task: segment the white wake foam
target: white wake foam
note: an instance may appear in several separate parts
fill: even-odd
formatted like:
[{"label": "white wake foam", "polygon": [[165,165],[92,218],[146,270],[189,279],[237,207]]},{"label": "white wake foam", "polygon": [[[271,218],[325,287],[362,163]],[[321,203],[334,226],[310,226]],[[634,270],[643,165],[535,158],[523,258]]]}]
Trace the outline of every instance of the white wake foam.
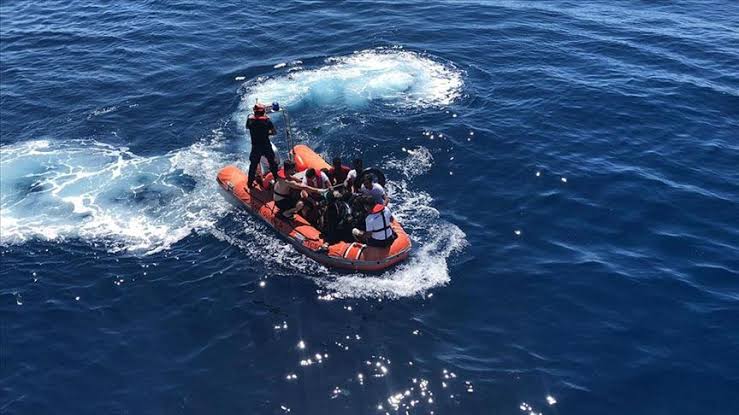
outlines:
[{"label": "white wake foam", "polygon": [[430,151],[426,147],[420,146],[414,149],[410,149],[402,148],[402,151],[406,153],[407,157],[402,159],[392,158],[386,161],[383,167],[386,169],[394,170],[400,172],[407,179],[411,179],[414,177],[427,172],[433,164],[433,157]]},{"label": "white wake foam", "polygon": [[387,187],[392,201],[391,206],[394,215],[412,237],[414,248],[408,261],[378,276],[371,276],[363,274],[347,275],[336,275],[332,278],[322,278],[318,280],[330,296],[339,298],[376,297],[396,298],[425,294],[429,289],[447,284],[450,280],[448,261],[452,255],[462,250],[467,245],[466,236],[459,227],[440,218],[440,214],[432,205],[433,199],[428,193],[412,189],[411,182],[414,177],[428,171],[433,163],[433,158],[429,149],[422,147],[406,150],[404,158],[389,158],[382,167],[387,171],[401,174],[400,180],[389,180]]},{"label": "white wake foam", "polygon": [[[449,282],[448,259],[466,245],[465,234],[459,227],[444,220],[433,206],[431,194],[412,188],[413,177],[428,171],[434,165],[431,152],[423,147],[405,150],[400,157],[391,157],[385,160],[393,212],[412,237],[414,248],[408,261],[380,275],[337,273],[305,257],[257,219],[244,212],[239,213],[238,226],[218,227],[217,222],[233,208],[221,195],[213,176],[223,165],[236,160],[225,149],[220,131],[215,131],[214,138],[166,154],[144,157],[121,148],[91,140],[38,140],[0,146],[0,244],[21,243],[33,238],[61,241],[76,238],[95,243],[102,242],[112,251],[151,253],[166,249],[195,231],[207,233],[240,249],[248,256],[264,263],[271,269],[290,271],[311,277],[329,297],[380,297],[393,298],[418,295]],[[245,83],[244,98],[234,117],[242,129],[248,106],[257,97],[263,102],[278,101],[290,107],[301,105],[360,108],[373,100],[402,107],[419,108],[449,104],[459,95],[462,84],[461,72],[453,66],[420,54],[396,49],[374,49],[328,60],[325,66],[314,69],[289,68],[291,72],[268,79],[259,78]],[[310,142],[313,137],[297,129],[295,133],[297,140]]]},{"label": "white wake foam", "polygon": [[418,234],[414,235],[415,248],[407,262],[379,276],[370,276],[361,274],[349,275],[339,275],[334,278],[317,280],[327,290],[330,296],[338,298],[366,298],[370,297],[395,298],[421,295],[435,287],[446,285],[450,280],[447,261],[451,255],[460,251],[466,244],[465,233],[453,224],[434,225],[441,228],[430,235],[423,235],[424,239]]},{"label": "white wake foam", "polygon": [[326,66],[314,69],[293,70],[287,74],[268,78],[258,78],[245,84],[244,113],[257,99],[267,103],[277,101],[284,106],[294,106],[308,105],[312,107],[343,106],[351,108],[360,108],[374,100],[408,108],[448,105],[459,96],[463,82],[461,72],[452,65],[415,52],[393,48],[365,50],[351,55],[326,59]]},{"label": "white wake foam", "polygon": [[[394,298],[421,295],[433,288],[447,284],[450,279],[448,263],[450,257],[467,245],[464,232],[457,226],[441,219],[438,211],[432,206],[433,198],[426,192],[413,189],[411,185],[413,178],[428,171],[433,166],[433,156],[427,148],[421,147],[406,149],[401,157],[389,157],[382,167],[390,173],[388,187],[392,201],[391,209],[412,237],[414,248],[408,261],[380,275],[336,273],[301,255],[286,243],[276,237],[264,238],[259,225],[246,220],[243,229],[217,232],[218,238],[238,246],[250,255],[289,270],[312,276],[328,298],[346,298],[369,297]],[[239,126],[243,124],[252,103],[258,98],[262,102],[278,101],[284,106],[308,105],[312,108],[362,107],[374,99],[400,106],[419,107],[450,104],[458,95],[462,85],[461,73],[457,69],[412,52],[394,49],[363,51],[350,56],[329,59],[326,66],[316,69],[303,70],[268,79],[258,78],[245,84],[245,94],[238,112],[234,116]],[[311,137],[302,137],[299,141],[310,141]]]},{"label": "white wake foam", "polygon": [[1,189],[0,244],[21,243],[32,238],[61,241],[75,237],[92,243],[103,243],[112,251],[151,253],[165,249],[194,232],[208,233],[238,248],[251,258],[261,261],[274,270],[292,271],[312,277],[328,296],[338,298],[375,297],[394,298],[418,295],[449,282],[448,259],[466,245],[465,233],[455,225],[443,220],[432,205],[433,199],[428,193],[412,189],[411,183],[414,177],[427,171],[432,166],[433,158],[429,150],[423,147],[407,150],[401,158],[389,158],[382,167],[400,179],[387,182],[394,214],[412,236],[414,248],[408,261],[380,275],[337,273],[307,258],[278,236],[273,230],[245,212],[241,212],[236,225],[221,229],[216,223],[233,208],[219,193],[213,174],[226,163],[219,136],[209,142],[203,142],[159,156],[143,157],[121,148],[94,141],[67,141],[37,140],[0,147]]},{"label": "white wake foam", "polygon": [[150,253],[165,249],[195,231],[208,228],[229,209],[230,205],[219,195],[213,176],[225,163],[222,153],[216,150],[220,143],[218,131],[211,142],[199,142],[188,147],[159,156],[141,157],[128,150],[91,140],[60,141],[50,140],[35,140],[0,147],[0,187],[1,193],[0,244],[21,243],[29,239],[61,240],[72,238],[103,242],[112,251],[137,251]]}]

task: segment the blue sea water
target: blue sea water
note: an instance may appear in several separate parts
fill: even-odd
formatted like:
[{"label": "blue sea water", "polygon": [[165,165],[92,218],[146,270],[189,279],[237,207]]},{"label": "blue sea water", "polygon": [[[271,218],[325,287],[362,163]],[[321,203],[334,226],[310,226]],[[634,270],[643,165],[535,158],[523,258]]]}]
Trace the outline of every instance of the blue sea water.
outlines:
[{"label": "blue sea water", "polygon": [[[28,2],[9,0],[0,4],[0,193],[0,414],[228,414],[739,414],[739,3],[732,1],[454,1],[112,2]],[[289,109],[295,137],[326,156],[357,157],[386,170],[393,209],[415,241],[410,260],[382,274],[338,273],[305,258],[258,220],[227,202],[218,191],[214,174],[227,163],[247,167],[248,138],[243,125],[253,100],[278,101]],[[277,117],[277,146],[286,149],[283,121]]]}]

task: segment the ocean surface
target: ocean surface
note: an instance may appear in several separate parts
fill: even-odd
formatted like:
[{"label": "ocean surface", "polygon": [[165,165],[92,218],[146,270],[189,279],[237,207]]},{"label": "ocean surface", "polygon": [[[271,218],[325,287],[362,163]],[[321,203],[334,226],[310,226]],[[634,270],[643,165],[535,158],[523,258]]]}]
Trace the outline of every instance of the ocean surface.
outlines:
[{"label": "ocean surface", "polygon": [[[119,2],[6,0],[0,6],[0,195],[0,414],[739,414],[739,1],[317,1],[245,2],[172,1]],[[271,229],[224,199],[214,177],[229,162],[247,168],[249,139],[243,124],[254,101],[278,101],[290,111],[294,136],[327,157],[357,158],[386,171],[392,209],[414,239],[410,260],[381,274],[336,272],[302,256]],[[284,120],[274,116],[279,133],[274,141],[285,155]]]}]

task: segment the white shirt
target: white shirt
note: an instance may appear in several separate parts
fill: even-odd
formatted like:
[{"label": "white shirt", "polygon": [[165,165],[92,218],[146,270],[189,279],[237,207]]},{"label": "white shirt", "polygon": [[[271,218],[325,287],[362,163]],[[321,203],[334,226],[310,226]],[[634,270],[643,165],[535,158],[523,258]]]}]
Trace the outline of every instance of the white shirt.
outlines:
[{"label": "white shirt", "polygon": [[367,189],[363,184],[360,189],[361,195],[368,195],[372,196],[374,201],[377,203],[384,204],[384,199],[385,193],[384,189],[381,185],[377,183],[373,183],[371,189]]},{"label": "white shirt", "polygon": [[385,207],[380,213],[370,213],[366,218],[365,222],[366,228],[366,232],[369,232],[372,238],[376,240],[385,240],[391,237],[394,231],[390,228],[392,216],[389,208]]},{"label": "white shirt", "polygon": [[[311,180],[305,175],[302,180],[302,184],[305,185],[317,188],[327,188],[331,186],[330,180],[326,174],[322,171],[317,171],[315,178]],[[320,185],[314,186],[313,184],[315,184],[317,183]],[[313,183],[312,185],[309,182]]]},{"label": "white shirt", "polygon": [[346,188],[347,187],[348,189],[349,183],[353,183],[355,182],[357,177],[357,173],[356,169],[351,169],[348,173],[346,178],[344,182]]}]

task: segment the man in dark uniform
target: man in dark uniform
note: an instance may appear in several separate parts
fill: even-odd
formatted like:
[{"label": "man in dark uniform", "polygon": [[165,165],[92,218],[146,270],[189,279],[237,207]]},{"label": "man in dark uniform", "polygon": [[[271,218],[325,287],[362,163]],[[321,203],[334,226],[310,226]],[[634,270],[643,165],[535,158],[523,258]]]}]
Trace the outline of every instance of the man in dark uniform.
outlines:
[{"label": "man in dark uniform", "polygon": [[253,108],[254,114],[248,117],[246,124],[251,136],[251,152],[249,157],[250,163],[248,174],[248,186],[252,188],[256,173],[256,169],[263,155],[268,161],[270,170],[276,179],[278,168],[275,158],[275,155],[268,136],[276,134],[275,128],[269,117],[265,113],[265,105],[257,103]]}]

